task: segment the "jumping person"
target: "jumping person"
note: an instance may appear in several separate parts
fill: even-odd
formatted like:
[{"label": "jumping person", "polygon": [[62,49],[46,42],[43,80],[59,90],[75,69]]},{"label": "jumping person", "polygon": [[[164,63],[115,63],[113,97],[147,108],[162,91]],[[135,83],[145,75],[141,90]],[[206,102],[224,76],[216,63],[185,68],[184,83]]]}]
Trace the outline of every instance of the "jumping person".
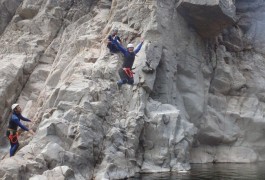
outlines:
[{"label": "jumping person", "polygon": [[133,85],[134,81],[133,75],[132,68],[135,58],[136,55],[140,50],[144,41],[142,38],[140,45],[139,43],[137,47],[134,51],[134,45],[132,44],[128,44],[126,49],[120,44],[117,42],[117,38],[116,37],[113,41],[113,43],[117,46],[119,50],[123,53],[124,57],[122,68],[119,69],[119,75],[121,79],[122,80],[117,81],[117,86],[118,84],[119,88],[124,84],[128,84]]},{"label": "jumping person", "polygon": [[112,32],[108,37],[108,42],[107,46],[109,49],[111,54],[112,53],[118,53],[119,51],[119,50],[115,44],[113,43],[113,39],[116,38],[119,42],[120,44],[121,42],[121,40],[119,36],[118,35],[118,29],[116,28],[114,28]]},{"label": "jumping person", "polygon": [[20,120],[27,121],[27,122],[31,122],[32,121],[28,119],[24,117],[23,117],[21,113],[22,111],[19,105],[17,104],[13,104],[11,107],[12,111],[12,115],[10,120],[9,123],[8,128],[6,134],[10,142],[11,147],[10,150],[10,157],[15,155],[16,152],[19,146],[18,137],[18,129],[17,131],[18,126],[25,131],[29,131],[33,136],[34,134],[35,133],[31,130],[30,130],[22,124],[21,124]]}]

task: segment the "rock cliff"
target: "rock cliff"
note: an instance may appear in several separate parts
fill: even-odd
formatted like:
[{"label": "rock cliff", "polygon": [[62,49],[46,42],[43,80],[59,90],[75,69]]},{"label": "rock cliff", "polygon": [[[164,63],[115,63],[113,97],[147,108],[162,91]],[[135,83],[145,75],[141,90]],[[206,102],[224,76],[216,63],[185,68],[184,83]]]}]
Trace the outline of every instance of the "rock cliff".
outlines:
[{"label": "rock cliff", "polygon": [[[139,172],[188,171],[191,163],[222,162],[255,162],[264,160],[265,94],[263,82],[265,77],[264,50],[265,39],[263,28],[265,24],[265,2],[261,0],[250,1],[240,0],[132,0],[128,1],[120,0],[0,0],[0,58],[2,65],[0,69],[0,78],[1,148],[0,178],[5,179],[112,179],[121,179],[132,176]],[[125,85],[119,90],[116,84],[119,69],[123,58],[118,54],[111,55],[107,50],[105,42],[107,36],[114,28],[118,28],[125,45],[129,43],[137,44],[142,37],[146,40],[135,61],[135,82],[133,86]],[[7,156],[9,145],[7,140],[4,136],[10,113],[10,105],[17,101],[23,108],[23,114],[34,121],[30,126],[37,134],[31,138],[26,132],[20,138],[21,148],[13,158]],[[156,70],[152,73],[143,72],[147,61]]]}]

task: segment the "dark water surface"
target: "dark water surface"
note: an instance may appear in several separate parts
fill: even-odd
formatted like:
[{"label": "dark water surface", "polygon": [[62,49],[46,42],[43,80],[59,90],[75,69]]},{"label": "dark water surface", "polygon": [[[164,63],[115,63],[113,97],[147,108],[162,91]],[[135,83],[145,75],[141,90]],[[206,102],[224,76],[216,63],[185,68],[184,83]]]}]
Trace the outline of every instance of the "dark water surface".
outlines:
[{"label": "dark water surface", "polygon": [[140,174],[139,177],[132,178],[129,180],[174,180],[178,179],[183,180],[265,180],[265,162],[261,163],[253,164],[233,164],[229,163],[215,164],[193,164],[190,171],[186,173],[165,173],[145,174]]}]

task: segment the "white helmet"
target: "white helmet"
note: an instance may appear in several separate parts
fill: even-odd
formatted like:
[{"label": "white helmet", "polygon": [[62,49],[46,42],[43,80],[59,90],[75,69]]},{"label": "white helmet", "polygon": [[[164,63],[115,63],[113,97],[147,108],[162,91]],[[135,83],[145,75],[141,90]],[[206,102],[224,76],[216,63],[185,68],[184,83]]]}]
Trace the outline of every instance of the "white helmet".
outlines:
[{"label": "white helmet", "polygon": [[115,31],[117,33],[118,32],[118,28],[116,27],[112,30],[113,34]]},{"label": "white helmet", "polygon": [[12,111],[18,106],[20,105],[18,104],[13,104],[11,107]]},{"label": "white helmet", "polygon": [[134,48],[134,45],[133,44],[129,44],[128,43],[127,48]]}]

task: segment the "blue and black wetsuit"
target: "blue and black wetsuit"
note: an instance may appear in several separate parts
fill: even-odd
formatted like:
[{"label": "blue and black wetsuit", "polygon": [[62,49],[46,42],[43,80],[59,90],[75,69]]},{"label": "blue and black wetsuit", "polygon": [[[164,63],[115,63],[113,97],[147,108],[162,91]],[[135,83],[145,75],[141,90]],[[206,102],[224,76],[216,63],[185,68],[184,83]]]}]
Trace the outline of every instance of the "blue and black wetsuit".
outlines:
[{"label": "blue and black wetsuit", "polygon": [[117,82],[120,85],[125,84],[127,83],[132,85],[134,82],[134,80],[132,72],[131,73],[132,68],[135,58],[136,55],[140,50],[142,46],[143,42],[141,42],[133,52],[130,52],[122,46],[117,42],[116,37],[114,41],[113,39],[113,42],[123,54],[124,56],[124,58],[122,68],[119,69],[119,73],[121,80]]},{"label": "blue and black wetsuit", "polygon": [[17,136],[17,128],[19,127],[24,130],[27,131],[29,131],[29,129],[23,125],[20,121],[21,120],[30,122],[30,120],[24,117],[20,114],[13,113],[9,122],[8,129],[6,133],[6,135],[9,139],[11,147],[10,150],[10,157],[14,155],[17,150],[19,146],[19,144]]},{"label": "blue and black wetsuit", "polygon": [[[113,35],[109,35],[108,38],[109,42],[110,41],[107,46],[109,49],[111,53],[118,53],[119,51],[119,50],[115,44],[114,45],[113,40],[114,36]],[[116,36],[116,37],[119,42],[121,42],[121,40],[119,36]]]}]

